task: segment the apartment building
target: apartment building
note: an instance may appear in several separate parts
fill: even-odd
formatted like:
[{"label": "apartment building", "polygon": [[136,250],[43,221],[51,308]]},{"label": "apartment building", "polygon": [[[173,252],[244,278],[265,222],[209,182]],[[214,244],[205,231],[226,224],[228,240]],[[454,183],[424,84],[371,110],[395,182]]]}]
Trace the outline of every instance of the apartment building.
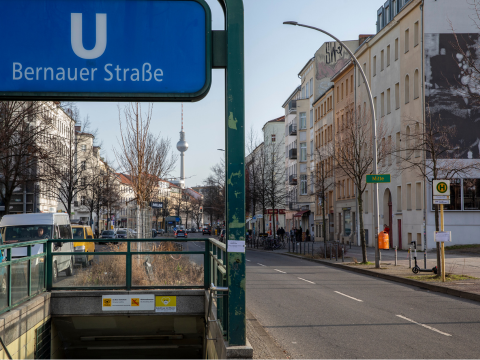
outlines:
[{"label": "apartment building", "polygon": [[[474,44],[479,35],[474,21],[469,19],[475,15],[467,1],[401,0],[389,0],[377,11],[377,34],[369,38],[357,49],[356,54],[365,71],[372,90],[377,121],[377,127],[384,130],[378,146],[391,144],[392,149],[400,151],[401,157],[387,156],[379,165],[379,172],[392,174],[392,181],[388,184],[379,184],[379,210],[381,231],[385,225],[390,229],[390,245],[405,249],[415,240],[421,249],[434,247],[433,234],[435,227],[434,208],[432,204],[430,183],[417,171],[405,170],[405,160],[430,163],[421,151],[412,151],[411,136],[422,132],[426,121],[435,124],[450,126],[456,130],[453,141],[465,163],[479,161],[478,132],[478,108],[472,104],[469,92],[462,89],[469,82],[465,77],[468,66],[463,56],[459,54],[457,45],[461,47],[466,54],[475,54],[478,50]],[[451,204],[445,207],[446,211],[445,219],[454,243],[475,243],[480,205],[480,173],[472,171],[452,179]],[[365,222],[368,244],[373,247],[376,229],[373,229],[373,187],[369,186],[364,196],[365,210]],[[365,86],[357,71],[357,88],[356,105],[369,108]],[[457,44],[452,28],[461,41]]]},{"label": "apartment building", "polygon": [[334,88],[332,85],[313,105],[314,109],[315,127],[315,150],[314,154],[315,164],[315,172],[314,176],[316,193],[315,198],[316,207],[315,212],[315,241],[324,241],[324,236],[323,227],[326,226],[326,234],[327,240],[333,240],[335,231],[334,220],[335,188],[334,159],[332,151],[334,148],[334,113],[333,109],[334,97]]}]

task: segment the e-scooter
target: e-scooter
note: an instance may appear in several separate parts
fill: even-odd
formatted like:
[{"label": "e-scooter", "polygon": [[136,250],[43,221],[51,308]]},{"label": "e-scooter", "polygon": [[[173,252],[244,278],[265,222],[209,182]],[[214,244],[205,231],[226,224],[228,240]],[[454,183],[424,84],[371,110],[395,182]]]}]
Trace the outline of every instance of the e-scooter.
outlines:
[{"label": "e-scooter", "polygon": [[417,261],[417,248],[416,241],[412,241],[411,244],[413,244],[414,248],[414,257],[415,265],[412,269],[412,271],[414,274],[418,274],[420,272],[432,272],[435,274],[437,274],[437,268],[436,266],[430,270],[431,269],[422,269],[418,266]]}]

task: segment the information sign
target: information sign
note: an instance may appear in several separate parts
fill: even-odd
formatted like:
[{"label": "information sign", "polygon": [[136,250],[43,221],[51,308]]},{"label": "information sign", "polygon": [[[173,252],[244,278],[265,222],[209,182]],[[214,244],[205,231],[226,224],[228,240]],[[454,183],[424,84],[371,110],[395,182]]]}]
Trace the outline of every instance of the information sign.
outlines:
[{"label": "information sign", "polygon": [[162,209],[163,207],[163,202],[150,202],[150,207],[153,209]]},{"label": "information sign", "polygon": [[450,181],[448,180],[433,180],[432,184],[433,186],[433,196],[444,195],[450,195]]},{"label": "information sign", "polygon": [[155,312],[175,312],[177,311],[176,306],[176,296],[156,296],[155,301]]},{"label": "information sign", "polygon": [[434,234],[434,238],[435,242],[450,242],[452,241],[451,236],[451,232],[449,231],[436,231]]},{"label": "information sign", "polygon": [[390,183],[391,181],[391,175],[389,174],[379,174],[377,175],[366,175],[366,183]]},{"label": "information sign", "polygon": [[433,199],[433,204],[436,205],[448,205],[450,204],[450,200]]},{"label": "information sign", "polygon": [[154,296],[153,294],[137,294],[133,295],[102,295],[102,311],[153,311],[155,303]]},{"label": "information sign", "polygon": [[228,252],[231,253],[235,253],[233,252],[240,253],[245,253],[245,241],[235,240],[228,240],[227,249]]},{"label": "information sign", "polygon": [[211,83],[211,11],[204,0],[5,0],[0,0],[0,32],[9,35],[0,37],[0,45],[3,50],[0,59],[0,99],[12,98],[62,100],[113,100],[117,101],[146,100],[199,100],[207,94]]}]

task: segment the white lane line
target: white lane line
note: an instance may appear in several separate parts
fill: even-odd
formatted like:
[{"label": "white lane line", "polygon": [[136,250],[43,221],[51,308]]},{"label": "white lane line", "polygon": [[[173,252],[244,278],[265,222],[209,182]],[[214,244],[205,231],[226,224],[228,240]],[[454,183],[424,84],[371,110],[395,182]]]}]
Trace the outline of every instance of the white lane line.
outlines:
[{"label": "white lane line", "polygon": [[312,284],[316,284],[313,282],[299,277],[297,278],[299,279]]},{"label": "white lane line", "polygon": [[276,271],[281,273],[286,274],[286,272],[280,271],[282,270],[274,269]]},{"label": "white lane line", "polygon": [[345,294],[337,291],[333,291],[336,293],[346,297],[354,300],[359,302],[363,302],[363,300],[358,299]]},{"label": "white lane line", "polygon": [[246,259],[246,261],[250,262],[251,260]]},{"label": "white lane line", "polygon": [[265,266],[265,265],[258,263],[257,262],[258,265],[266,267]]},{"label": "white lane line", "polygon": [[452,335],[449,334],[441,331],[437,329],[421,323],[419,323],[413,320],[408,318],[401,315],[396,315],[396,316],[405,320],[413,323],[428,329],[436,332],[443,335],[452,337]]}]

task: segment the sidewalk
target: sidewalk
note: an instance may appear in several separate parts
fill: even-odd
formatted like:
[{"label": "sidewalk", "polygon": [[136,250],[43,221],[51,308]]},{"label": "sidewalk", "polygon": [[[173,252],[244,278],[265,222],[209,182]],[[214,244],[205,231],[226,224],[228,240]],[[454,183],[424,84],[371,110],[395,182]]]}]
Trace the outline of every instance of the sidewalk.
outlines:
[{"label": "sidewalk", "polygon": [[[374,265],[359,265],[363,260],[360,246],[345,246],[345,262],[342,263],[341,255],[336,261],[333,250],[333,259],[329,260],[330,252],[330,245],[328,246],[327,259],[323,259],[324,242],[303,242],[300,249],[300,243],[295,250],[292,243],[289,251],[288,243],[285,249],[277,250],[273,252],[293,256],[299,256],[304,257],[304,249],[307,259],[352,270],[396,281],[429,288],[433,291],[439,291],[462,297],[474,298],[480,300],[480,254],[470,254],[457,251],[446,251],[446,274],[463,275],[475,278],[459,278],[450,279],[445,283],[430,278],[435,274],[428,272],[415,275],[409,267],[408,252],[404,250],[397,250],[397,266],[395,266],[395,249],[381,250],[381,269],[376,269]],[[427,255],[427,269],[432,269],[436,264],[436,250],[428,250]],[[424,251],[417,251],[417,261],[420,268],[424,270]],[[375,263],[375,248],[367,248],[367,261]],[[412,267],[414,266],[413,253],[412,255]],[[312,259],[312,245],[314,255]],[[469,292],[473,297],[467,296]]]}]

